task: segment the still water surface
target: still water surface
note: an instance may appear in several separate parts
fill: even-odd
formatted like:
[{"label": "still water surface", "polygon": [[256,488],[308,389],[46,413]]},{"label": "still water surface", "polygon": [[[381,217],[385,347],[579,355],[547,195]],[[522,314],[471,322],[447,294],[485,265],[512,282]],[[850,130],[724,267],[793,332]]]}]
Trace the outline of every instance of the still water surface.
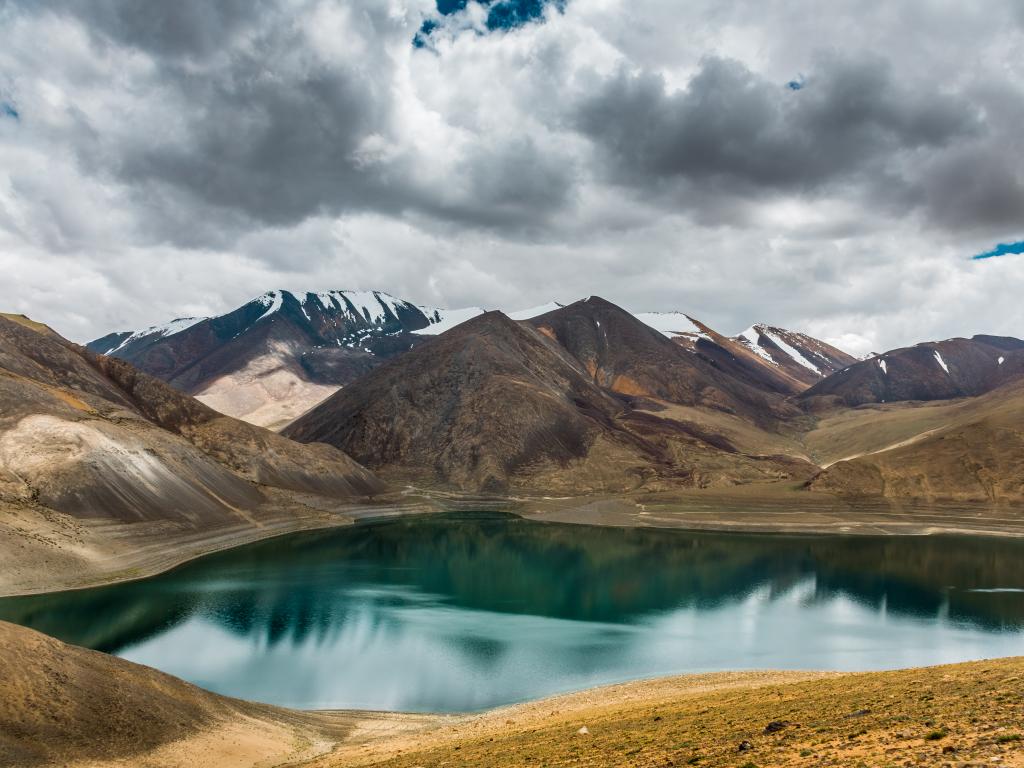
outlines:
[{"label": "still water surface", "polygon": [[294,707],[466,711],[624,679],[693,671],[750,668],[868,669],[901,667],[1024,653],[1024,541],[949,537],[803,537],[608,529],[527,522],[507,515],[480,514],[417,518],[288,536],[203,558],[164,575],[129,584],[51,595],[0,600],[0,618],[160,669],[220,693]]}]

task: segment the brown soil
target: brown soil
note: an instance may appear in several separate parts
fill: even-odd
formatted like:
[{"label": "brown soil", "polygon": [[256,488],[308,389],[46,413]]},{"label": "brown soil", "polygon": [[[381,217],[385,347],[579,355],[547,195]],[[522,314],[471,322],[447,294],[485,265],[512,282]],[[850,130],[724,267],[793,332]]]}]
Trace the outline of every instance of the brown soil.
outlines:
[{"label": "brown soil", "polygon": [[491,712],[438,727],[432,731],[365,745],[358,749],[345,747],[307,764],[319,768],[342,766],[475,766],[479,768],[522,766],[799,766],[1024,765],[1024,657],[931,668],[877,673],[835,675],[792,672],[726,673],[657,680],[599,689]]},{"label": "brown soil", "polygon": [[65,644],[30,630],[0,622],[0,765],[90,768],[283,765],[328,768],[356,766],[495,766],[787,766],[1024,765],[1024,657],[893,672],[846,674],[807,672],[727,672],[626,683],[463,716],[415,715],[363,712],[298,712],[234,700],[212,694],[148,668]]}]

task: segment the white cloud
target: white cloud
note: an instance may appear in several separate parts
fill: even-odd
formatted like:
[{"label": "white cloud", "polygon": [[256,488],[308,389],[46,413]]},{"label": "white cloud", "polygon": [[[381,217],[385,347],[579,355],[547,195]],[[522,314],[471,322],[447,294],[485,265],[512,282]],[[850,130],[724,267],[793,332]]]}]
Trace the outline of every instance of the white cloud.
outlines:
[{"label": "white cloud", "polygon": [[[12,5],[0,14],[6,44],[0,51],[0,97],[16,101],[20,118],[0,117],[0,307],[37,316],[78,341],[183,315],[222,312],[271,287],[379,288],[423,304],[521,306],[598,294],[636,310],[686,310],[728,334],[761,320],[814,333],[859,352],[974,332],[1024,334],[1024,273],[1017,258],[970,262],[969,254],[1024,235],[1024,177],[1013,161],[1024,153],[1023,29],[1010,1],[976,7],[933,1],[812,4],[750,1],[569,0],[563,13],[507,33],[485,33],[478,5],[433,36],[433,49],[413,50],[411,38],[432,6],[429,0],[360,0],[342,5],[314,0],[205,3],[188,1],[161,7],[176,23],[142,25],[135,3]],[[786,80],[807,78],[800,97],[817,109],[778,113]],[[727,61],[734,79],[700,80],[713,61]],[[604,108],[581,125],[580,107],[600,98]],[[746,114],[774,116],[775,124],[740,125]],[[615,78],[635,89],[622,102]],[[695,133],[706,145],[679,145]]]}]

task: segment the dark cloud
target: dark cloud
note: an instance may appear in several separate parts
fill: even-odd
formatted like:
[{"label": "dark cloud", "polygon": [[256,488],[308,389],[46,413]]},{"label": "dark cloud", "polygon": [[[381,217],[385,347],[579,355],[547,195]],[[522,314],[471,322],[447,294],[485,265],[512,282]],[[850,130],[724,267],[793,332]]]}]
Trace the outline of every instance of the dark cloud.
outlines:
[{"label": "dark cloud", "polygon": [[410,0],[48,0],[0,1],[0,305],[42,316],[79,339],[177,316],[221,311],[280,284],[312,288],[358,287],[388,290],[428,304],[520,307],[599,293],[635,309],[690,311],[724,331],[737,331],[756,320],[792,325],[873,348],[972,331],[1020,332],[1022,274],[1016,259],[965,259],[993,243],[1018,241],[1024,214],[1024,90],[1019,1],[997,0],[981,5],[925,0],[836,0],[824,8],[797,0],[632,0],[625,2]]},{"label": "dark cloud", "polygon": [[932,219],[948,229],[965,230],[1000,231],[1021,226],[1024,221],[1024,170],[1017,162],[1008,162],[1009,155],[998,147],[987,145],[972,145],[939,159],[927,170],[923,182],[929,213]]},{"label": "dark cloud", "polygon": [[[68,2],[49,8],[83,23],[97,45],[120,45],[146,52],[157,59],[150,98],[170,114],[168,123],[151,130],[126,124],[133,115],[113,116],[120,131],[103,130],[78,110],[73,148],[83,168],[98,178],[111,178],[138,191],[144,231],[155,239],[188,247],[229,245],[231,239],[252,226],[288,227],[313,216],[369,211],[399,215],[406,211],[421,212],[470,226],[536,230],[567,198],[571,180],[565,161],[545,153],[529,135],[496,147],[484,142],[471,148],[454,169],[460,180],[440,193],[416,178],[417,158],[404,148],[390,149],[401,131],[392,88],[396,60],[387,47],[389,35],[398,41],[416,27],[392,15],[384,2],[345,4],[348,16],[334,44],[341,55],[312,49],[309,39],[310,17],[322,8],[310,3],[284,9],[269,2],[223,2],[140,3],[105,0],[96,4]],[[361,46],[366,56],[345,55],[347,46]],[[532,12],[528,3],[515,12]]]},{"label": "dark cloud", "polygon": [[21,7],[32,12],[58,12],[73,15],[84,23],[99,38],[120,45],[136,48],[161,57],[207,57],[227,50],[240,34],[252,29],[274,12],[276,4],[268,0],[173,0],[166,2],[134,2],[130,0],[90,0],[84,3],[73,0],[57,0],[49,3],[24,2]]},{"label": "dark cloud", "polygon": [[701,197],[699,205],[711,205],[708,194],[753,195],[811,192],[830,185],[884,180],[885,184],[904,182],[892,175],[892,161],[902,153],[942,147],[983,130],[974,110],[961,99],[935,91],[923,93],[898,83],[891,67],[881,60],[825,59],[799,88],[765,79],[737,61],[707,57],[684,89],[672,92],[659,74],[619,72],[578,105],[577,124],[598,146],[616,180],[640,187],[680,180]]}]

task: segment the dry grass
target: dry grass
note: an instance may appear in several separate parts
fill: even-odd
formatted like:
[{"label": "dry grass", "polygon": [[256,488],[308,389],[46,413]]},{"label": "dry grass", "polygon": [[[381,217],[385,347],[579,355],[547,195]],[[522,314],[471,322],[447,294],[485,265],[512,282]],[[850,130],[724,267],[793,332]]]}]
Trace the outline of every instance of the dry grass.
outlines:
[{"label": "dry grass", "polygon": [[512,767],[565,766],[797,766],[1024,765],[1024,659],[1016,658],[906,671],[799,678],[800,673],[738,673],[631,684],[502,710],[440,727],[430,733],[372,744],[357,751],[344,749],[308,764],[320,768],[357,765],[402,768],[438,766]]},{"label": "dry grass", "polygon": [[0,312],[0,317],[4,318],[36,332],[54,336],[58,336],[49,326],[33,320],[22,314]]}]

